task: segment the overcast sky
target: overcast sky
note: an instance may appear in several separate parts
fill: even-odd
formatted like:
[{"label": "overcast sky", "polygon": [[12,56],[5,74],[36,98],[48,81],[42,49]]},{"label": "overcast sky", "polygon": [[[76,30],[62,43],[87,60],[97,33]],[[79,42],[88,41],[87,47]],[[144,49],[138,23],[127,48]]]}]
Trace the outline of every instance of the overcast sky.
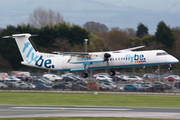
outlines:
[{"label": "overcast sky", "polygon": [[113,27],[118,27],[122,29],[127,28],[133,28],[137,31],[137,24],[140,22],[147,26],[150,34],[154,34],[156,31],[157,25],[160,21],[164,21],[168,26],[172,27],[176,27],[180,26],[180,0],[0,0],[0,27],[5,29],[7,25],[12,25],[16,26],[22,23],[28,23],[29,13],[32,13],[37,7],[41,7],[48,10],[50,9],[54,11],[58,11],[65,18],[63,19],[72,23],[77,24],[81,26],[89,21],[93,21],[102,23],[106,25],[110,29]]}]

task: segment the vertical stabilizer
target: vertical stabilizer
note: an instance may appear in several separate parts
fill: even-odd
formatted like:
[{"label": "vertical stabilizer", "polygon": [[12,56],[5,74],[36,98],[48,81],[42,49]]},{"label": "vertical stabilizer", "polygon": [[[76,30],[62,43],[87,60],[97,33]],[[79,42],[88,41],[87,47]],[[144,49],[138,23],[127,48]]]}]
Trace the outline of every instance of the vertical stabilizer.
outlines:
[{"label": "vertical stabilizer", "polygon": [[26,63],[30,64],[35,60],[39,58],[38,52],[33,46],[33,45],[29,39],[29,37],[32,35],[30,34],[14,34],[11,36],[6,36],[2,38],[15,38],[15,40],[16,42],[22,57],[24,62],[28,62]]}]

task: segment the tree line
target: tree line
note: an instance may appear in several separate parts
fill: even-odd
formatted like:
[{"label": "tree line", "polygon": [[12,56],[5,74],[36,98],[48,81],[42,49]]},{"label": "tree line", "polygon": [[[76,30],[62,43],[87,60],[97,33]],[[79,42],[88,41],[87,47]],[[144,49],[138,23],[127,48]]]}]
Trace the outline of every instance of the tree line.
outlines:
[{"label": "tree line", "polygon": [[[157,27],[155,35],[150,35],[148,32],[148,27],[141,23],[137,23],[137,32],[132,28],[121,29],[118,27],[114,27],[109,30],[106,25],[98,22],[90,21],[86,22],[82,27],[78,25],[72,24],[66,21],[64,21],[62,16],[60,13],[50,10],[46,10],[42,8],[38,8],[33,11],[29,16],[29,23],[27,24],[22,23],[16,26],[9,25],[5,28],[0,30],[0,64],[0,69],[18,69],[26,67],[20,64],[22,59],[14,39],[2,39],[2,36],[8,36],[14,34],[23,33],[38,34],[38,37],[31,37],[31,39],[39,51],[44,52],[60,51],[71,52],[84,52],[85,50],[84,39],[89,39],[88,44],[88,52],[118,50],[143,45],[146,47],[140,50],[159,49],[167,50],[166,51],[179,59],[180,59],[180,27],[169,28],[171,26],[167,26],[164,21],[160,21],[157,25]],[[175,68],[180,68],[180,64],[174,64]]]}]

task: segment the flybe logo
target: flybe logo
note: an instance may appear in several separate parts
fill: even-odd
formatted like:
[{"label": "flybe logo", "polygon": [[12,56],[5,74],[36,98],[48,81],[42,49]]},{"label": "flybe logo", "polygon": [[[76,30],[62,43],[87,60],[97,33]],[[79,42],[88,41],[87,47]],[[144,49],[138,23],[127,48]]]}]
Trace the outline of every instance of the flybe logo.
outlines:
[{"label": "flybe logo", "polygon": [[[28,61],[28,64],[31,64],[34,60],[38,59],[35,64],[36,66],[41,67],[44,65],[46,68],[54,68],[54,65],[51,65],[52,62],[51,59],[44,60],[42,55],[41,57],[40,55],[40,57],[37,55],[35,57],[35,53],[33,51],[33,47],[31,47],[28,52],[27,51],[26,58],[32,57],[30,59],[30,61]],[[24,53],[26,51],[30,44],[30,42],[26,42],[24,45],[24,47],[22,51]],[[39,57],[39,59],[37,58]]]},{"label": "flybe logo", "polygon": [[146,62],[146,59],[144,55],[143,54],[139,55],[137,54],[133,55],[127,54],[125,57],[126,62],[127,61],[130,61],[132,64],[133,60],[135,63],[142,63]]}]

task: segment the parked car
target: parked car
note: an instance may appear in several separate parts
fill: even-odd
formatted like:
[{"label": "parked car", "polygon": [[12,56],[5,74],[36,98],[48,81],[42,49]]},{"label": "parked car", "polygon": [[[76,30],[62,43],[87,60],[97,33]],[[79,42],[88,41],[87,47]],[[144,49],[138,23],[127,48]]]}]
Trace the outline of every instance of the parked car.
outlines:
[{"label": "parked car", "polygon": [[29,85],[25,83],[20,83],[18,87],[20,89],[29,89]]},{"label": "parked car", "polygon": [[133,85],[125,85],[124,88],[125,91],[136,91],[137,89],[137,87]]},{"label": "parked car", "polygon": [[151,82],[144,82],[143,85],[153,86],[153,83]]},{"label": "parked car", "polygon": [[14,76],[8,76],[4,79],[7,80],[17,80],[19,81],[22,80]]},{"label": "parked car", "polygon": [[87,83],[89,82],[85,81],[77,81],[76,84],[79,84],[84,86],[87,87]]},{"label": "parked car", "polygon": [[43,84],[37,84],[36,87],[36,89],[44,89],[48,90],[51,89],[51,86],[50,86]]},{"label": "parked car", "polygon": [[105,85],[109,85],[114,89],[118,88],[117,87],[117,85],[113,83],[109,82],[104,82]]},{"label": "parked car", "polygon": [[51,87],[54,89],[62,89],[62,90],[66,89],[66,85],[63,83],[58,83],[60,84],[56,84]]},{"label": "parked car", "polygon": [[151,87],[153,87],[147,84],[143,84],[141,85],[144,89],[144,91],[148,91],[149,88]]},{"label": "parked car", "polygon": [[138,76],[129,76],[128,79],[130,81],[142,81],[143,79]]},{"label": "parked car", "polygon": [[147,91],[153,91],[151,92],[158,91],[164,91],[165,89],[165,84],[154,84],[153,86],[147,89]]},{"label": "parked car", "polygon": [[7,88],[12,88],[10,89],[14,88],[18,88],[19,84],[16,82],[9,82],[7,81],[3,84],[5,84],[9,87]]},{"label": "parked car", "polygon": [[29,87],[29,89],[35,89],[37,87],[33,84],[29,83],[27,83]]},{"label": "parked car", "polygon": [[4,84],[5,83],[0,83],[0,89],[4,89],[8,88],[8,85]]},{"label": "parked car", "polygon": [[100,86],[100,90],[104,91],[108,89],[107,88],[105,85],[101,84],[100,84],[99,88]]},{"label": "parked car", "polygon": [[179,88],[180,88],[180,82],[176,82],[174,86],[174,87]]},{"label": "parked car", "polygon": [[71,76],[75,76],[75,74],[71,73],[66,73],[60,76],[63,77],[61,78]]},{"label": "parked car", "polygon": [[116,82],[117,81],[121,80],[121,76],[117,75],[113,75],[115,76],[111,76],[109,77],[113,79],[112,80]]},{"label": "parked car", "polygon": [[119,80],[126,81],[127,81],[129,77],[129,75],[127,75],[121,74],[123,75],[119,75],[117,76],[121,79]]},{"label": "parked car", "polygon": [[105,82],[101,83],[100,82],[100,86],[102,86],[106,88],[106,90],[113,90],[113,87],[111,85],[107,85],[103,83]]},{"label": "parked car", "polygon": [[96,80],[107,80],[112,81],[112,78],[109,77],[104,75],[100,75],[96,77]]},{"label": "parked car", "polygon": [[77,80],[77,79],[71,76],[66,76],[68,77],[63,77],[63,79],[62,80],[66,82],[76,82]]},{"label": "parked car", "polygon": [[109,76],[109,74],[107,73],[96,73],[98,74],[94,74],[93,77],[95,78],[100,75]]},{"label": "parked car", "polygon": [[87,90],[87,87],[83,86],[79,84],[73,84],[72,87],[73,92],[75,90]]},{"label": "parked car", "polygon": [[31,82],[35,85],[40,84],[46,84],[43,80],[39,79],[33,79],[33,82]]},{"label": "parked car", "polygon": [[177,75],[170,75],[166,77],[165,78],[169,81],[179,81],[180,79],[180,77]]},{"label": "parked car", "polygon": [[4,79],[0,78],[0,82],[4,82]]},{"label": "parked car", "polygon": [[165,85],[165,89],[168,90],[172,89],[172,86],[168,84],[163,84]]},{"label": "parked car", "polygon": [[155,81],[154,83],[155,85],[160,84],[166,84],[164,83],[159,81]]},{"label": "parked car", "polygon": [[59,76],[54,74],[44,74],[43,77],[45,77],[49,79],[51,81],[56,81],[54,82],[58,81],[61,81],[62,79],[63,78]]},{"label": "parked car", "polygon": [[66,88],[70,88],[70,90],[72,86],[72,82],[63,82],[63,84],[64,84]]}]

